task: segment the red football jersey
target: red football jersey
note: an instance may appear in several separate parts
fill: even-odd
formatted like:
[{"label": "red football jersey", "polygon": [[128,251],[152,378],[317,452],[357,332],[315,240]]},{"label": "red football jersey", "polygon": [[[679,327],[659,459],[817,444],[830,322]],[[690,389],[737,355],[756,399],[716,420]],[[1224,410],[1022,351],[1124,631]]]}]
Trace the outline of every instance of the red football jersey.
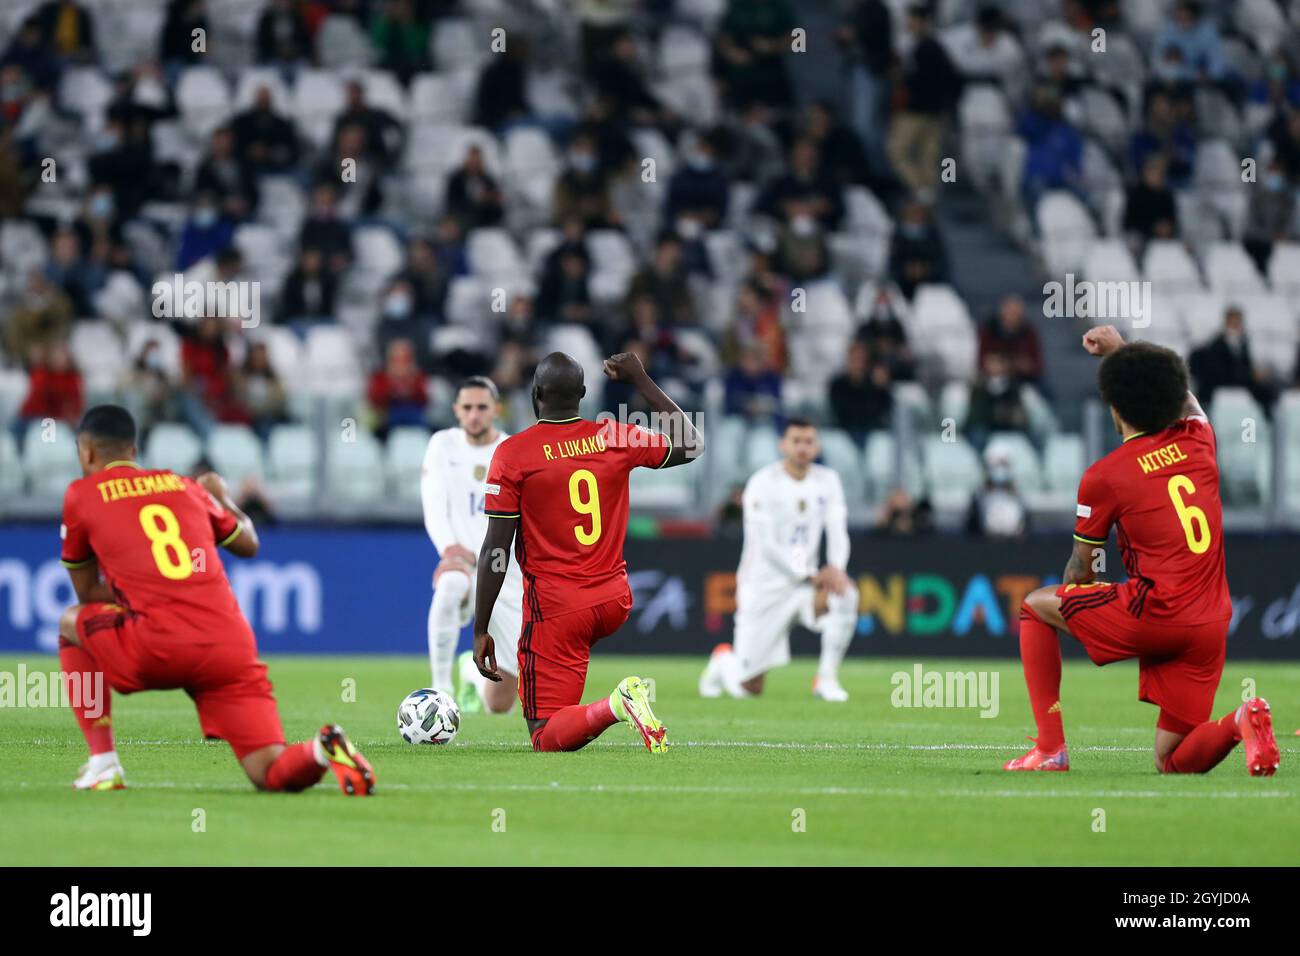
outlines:
[{"label": "red football jersey", "polygon": [[225,574],[217,546],[227,544],[239,534],[238,520],[223,508],[196,482],[168,471],[143,469],[131,462],[114,462],[104,470],[70,483],[63,504],[62,559],[65,566],[78,567],[95,560],[105,580],[118,596],[118,602],[132,614],[155,620],[180,642],[210,643],[253,635],[240,609]]},{"label": "red football jersey", "polygon": [[628,475],[634,467],[662,467],[671,451],[671,440],[660,434],[608,420],[597,422],[576,418],[563,421],[544,420],[504,441],[494,452],[487,477],[486,512],[489,516],[520,517],[514,551],[524,576],[524,620],[538,621],[590,607],[627,594],[628,585],[623,550],[628,518]]},{"label": "red football jersey", "polygon": [[1233,612],[1226,576],[1215,435],[1203,417],[1188,417],[1159,432],[1135,435],[1087,469],[1080,483],[1075,538],[1089,544],[1104,545],[1112,525],[1116,527],[1117,539],[1128,580],[1117,587],[1130,613],[1142,619],[1191,625],[1228,619]]}]

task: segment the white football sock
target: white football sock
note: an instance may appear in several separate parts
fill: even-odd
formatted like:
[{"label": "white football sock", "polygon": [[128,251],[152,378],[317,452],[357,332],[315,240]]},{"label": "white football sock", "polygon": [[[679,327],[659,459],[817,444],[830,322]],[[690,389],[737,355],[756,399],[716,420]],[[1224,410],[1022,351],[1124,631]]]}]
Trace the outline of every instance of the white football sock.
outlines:
[{"label": "white football sock", "polygon": [[739,656],[732,650],[719,652],[716,659],[724,688],[728,694],[734,698],[747,698],[753,695],[743,686],[743,680],[741,676],[741,662]]},{"label": "white football sock", "polygon": [[452,675],[456,648],[461,626],[461,606],[469,592],[469,579],[461,572],[447,572],[439,577],[431,603],[428,618],[428,644],[433,688],[450,694],[453,688]]},{"label": "white football sock", "polygon": [[828,594],[828,609],[818,620],[821,637],[821,647],[817,672],[819,677],[838,682],[838,669],[846,653],[856,628],[858,595],[856,589],[844,594]]},{"label": "white football sock", "polygon": [[121,765],[119,759],[115,750],[99,754],[91,755],[89,759],[89,764],[88,769],[91,774],[97,774],[112,767]]}]

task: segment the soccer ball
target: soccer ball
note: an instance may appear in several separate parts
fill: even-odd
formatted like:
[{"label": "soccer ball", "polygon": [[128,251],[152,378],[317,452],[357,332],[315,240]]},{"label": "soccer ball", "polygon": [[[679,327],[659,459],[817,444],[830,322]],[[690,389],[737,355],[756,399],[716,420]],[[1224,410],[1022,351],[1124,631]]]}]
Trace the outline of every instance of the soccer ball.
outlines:
[{"label": "soccer ball", "polygon": [[445,744],[453,740],[459,730],[460,714],[458,706],[448,694],[433,689],[423,688],[412,692],[405,697],[397,710],[397,727],[400,734],[407,743],[420,744]]}]

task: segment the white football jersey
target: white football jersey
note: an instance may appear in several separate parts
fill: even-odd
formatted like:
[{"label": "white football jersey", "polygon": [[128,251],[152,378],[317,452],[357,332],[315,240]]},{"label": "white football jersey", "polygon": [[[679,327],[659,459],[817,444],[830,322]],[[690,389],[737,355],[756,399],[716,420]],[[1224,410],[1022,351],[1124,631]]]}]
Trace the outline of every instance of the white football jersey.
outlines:
[{"label": "white football jersey", "polygon": [[[489,519],[485,512],[485,485],[489,466],[495,450],[508,436],[502,431],[494,443],[478,446],[470,444],[463,428],[453,427],[436,432],[431,436],[422,466],[421,493],[425,523],[429,536],[441,554],[452,543],[466,547],[477,556],[486,534]],[[511,554],[502,594],[511,593],[522,589],[522,576],[517,562]]]},{"label": "white football jersey", "polygon": [[822,534],[827,536],[827,562],[842,569],[847,567],[849,552],[846,503],[841,482],[836,472],[828,467],[813,463],[802,481],[792,477],[779,460],[756,471],[747,482],[743,494],[743,545],[737,585],[742,590],[763,589],[798,584],[818,570]]}]

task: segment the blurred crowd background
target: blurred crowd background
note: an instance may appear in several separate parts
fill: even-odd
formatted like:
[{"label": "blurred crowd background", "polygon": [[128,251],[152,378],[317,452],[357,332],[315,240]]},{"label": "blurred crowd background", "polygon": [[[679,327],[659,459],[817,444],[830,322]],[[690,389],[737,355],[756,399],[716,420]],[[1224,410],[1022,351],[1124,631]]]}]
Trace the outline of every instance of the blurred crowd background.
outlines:
[{"label": "blurred crowd background", "polygon": [[[1269,528],[1300,521],[1300,236],[1300,2],[1131,0],[857,0],[0,0],[0,514],[16,517],[53,514],[76,467],[68,426],[89,402],[123,401],[141,420],[145,462],[184,471],[216,465],[271,515],[404,520],[418,513],[418,471],[429,429],[447,425],[456,381],[485,373],[500,385],[507,429],[531,423],[528,387],[536,359],[558,348],[588,368],[587,412],[637,410],[637,396],[603,381],[601,357],[630,349],[710,433],[705,467],[636,476],[633,505],[644,514],[734,522],[738,483],[776,454],[776,428],[791,413],[820,422],[825,460],[843,476],[855,524],[908,535],[936,528],[1013,536],[1069,523],[1081,470],[1115,442],[1077,337],[1093,320],[1044,314],[1045,281],[1147,281],[1154,297],[1150,322],[1120,330],[1182,351],[1218,430],[1230,525]],[[257,322],[211,296],[188,314],[159,314],[157,282],[256,283]]]}]

